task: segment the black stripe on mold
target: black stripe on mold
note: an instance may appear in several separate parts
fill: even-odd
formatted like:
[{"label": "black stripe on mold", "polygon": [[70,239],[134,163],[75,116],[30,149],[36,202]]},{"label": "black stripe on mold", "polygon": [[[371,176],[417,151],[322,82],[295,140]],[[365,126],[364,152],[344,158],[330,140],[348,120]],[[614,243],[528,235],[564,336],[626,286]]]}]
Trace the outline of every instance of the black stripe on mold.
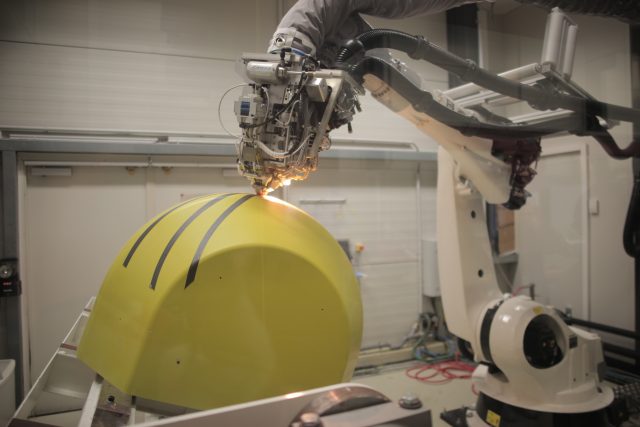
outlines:
[{"label": "black stripe on mold", "polygon": [[202,206],[187,219],[174,234],[164,249],[154,271],[150,284],[150,289],[155,289],[161,269],[171,249],[179,237],[196,218],[209,208],[225,198],[234,194],[224,194],[211,200]]},{"label": "black stripe on mold", "polygon": [[202,196],[190,199],[179,204],[167,211],[147,227],[132,246],[123,263],[123,266],[126,268],[130,262],[133,256],[137,249],[145,238],[154,227],[163,219],[168,215],[173,212],[177,209],[187,204],[208,196]]},{"label": "black stripe on mold", "polygon": [[222,213],[211,226],[204,235],[199,245],[189,268],[185,284],[186,289],[195,279],[200,258],[208,242],[216,230],[225,219],[237,208],[246,201],[255,196],[256,195],[245,195],[237,200]]}]

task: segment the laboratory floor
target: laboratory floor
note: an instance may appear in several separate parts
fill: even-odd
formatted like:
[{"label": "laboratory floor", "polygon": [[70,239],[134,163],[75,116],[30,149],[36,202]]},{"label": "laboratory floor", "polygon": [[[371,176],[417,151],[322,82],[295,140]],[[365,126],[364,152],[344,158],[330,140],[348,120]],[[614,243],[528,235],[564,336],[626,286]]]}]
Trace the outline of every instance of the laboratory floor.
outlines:
[{"label": "laboratory floor", "polygon": [[417,364],[413,362],[386,366],[375,373],[364,373],[355,375],[351,381],[372,387],[384,394],[391,399],[396,401],[405,394],[411,393],[420,398],[424,406],[431,410],[433,427],[443,427],[449,426],[440,419],[440,413],[444,410],[454,409],[464,406],[469,406],[475,403],[476,397],[472,391],[470,379],[456,379],[444,384],[429,384],[410,378],[406,374],[406,369]]}]

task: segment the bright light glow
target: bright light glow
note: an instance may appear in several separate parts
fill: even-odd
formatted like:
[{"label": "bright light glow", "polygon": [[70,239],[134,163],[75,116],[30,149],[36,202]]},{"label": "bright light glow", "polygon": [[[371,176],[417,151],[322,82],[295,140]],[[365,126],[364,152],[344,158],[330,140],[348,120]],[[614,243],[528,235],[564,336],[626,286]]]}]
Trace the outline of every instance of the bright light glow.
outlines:
[{"label": "bright light glow", "polygon": [[289,186],[291,183],[291,179],[286,179],[283,181],[283,185],[285,186]]},{"label": "bright light glow", "polygon": [[282,200],[276,197],[272,196],[264,196],[263,198],[268,201],[273,202],[293,208],[294,206],[289,203]]},{"label": "bright light glow", "polygon": [[270,193],[274,191],[274,189],[270,188],[261,188],[259,189],[260,190],[256,189],[256,195],[260,196],[261,197],[265,197]]},{"label": "bright light glow", "polygon": [[301,392],[295,392],[287,394],[285,396],[286,399],[290,399],[302,396],[305,393]]}]

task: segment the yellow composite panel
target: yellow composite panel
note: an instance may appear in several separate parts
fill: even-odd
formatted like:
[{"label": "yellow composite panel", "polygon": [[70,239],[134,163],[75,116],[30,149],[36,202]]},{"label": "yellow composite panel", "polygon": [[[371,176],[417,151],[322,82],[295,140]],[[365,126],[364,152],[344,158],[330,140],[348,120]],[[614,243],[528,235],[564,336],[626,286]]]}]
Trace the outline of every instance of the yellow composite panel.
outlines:
[{"label": "yellow composite panel", "polygon": [[78,349],[78,357],[111,383],[128,394],[197,409],[207,409],[350,380],[360,345],[362,327],[362,310],[359,289],[350,264],[339,244],[317,221],[301,210],[277,199],[241,194],[217,194],[191,200],[166,211],[141,228],[122,249],[106,276]]}]

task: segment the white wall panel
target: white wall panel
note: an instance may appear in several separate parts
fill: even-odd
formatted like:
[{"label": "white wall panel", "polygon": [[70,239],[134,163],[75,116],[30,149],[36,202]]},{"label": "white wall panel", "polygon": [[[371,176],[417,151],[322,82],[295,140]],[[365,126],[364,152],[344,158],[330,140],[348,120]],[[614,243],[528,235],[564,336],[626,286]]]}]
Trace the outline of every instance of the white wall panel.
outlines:
[{"label": "white wall panel", "polygon": [[238,176],[227,177],[223,175],[223,169],[215,168],[198,168],[178,167],[166,171],[157,167],[148,171],[147,187],[153,212],[152,216],[182,201],[196,196],[220,192],[233,192],[244,193],[252,191],[246,178]]},{"label": "white wall panel", "polygon": [[[360,259],[362,265],[382,263],[416,261],[416,249],[418,244],[415,178],[415,170],[341,169],[324,168],[311,175],[306,181],[292,184],[289,189],[288,200],[305,210],[317,219],[338,239],[347,238],[353,243],[362,242],[367,246]],[[331,203],[337,200],[344,200],[344,203]]]},{"label": "white wall panel", "polygon": [[421,193],[420,203],[421,201],[420,211],[422,222],[422,239],[436,239],[436,225],[437,173],[436,163],[432,164],[433,165],[425,164],[421,165],[420,173]]},{"label": "white wall panel", "polygon": [[357,242],[365,245],[364,251],[355,257],[356,270],[365,275],[360,279],[365,321],[362,347],[377,345],[382,343],[399,344],[417,318],[421,307],[418,252],[419,236],[417,205],[416,172],[414,168],[396,169],[364,164],[359,168],[346,168],[334,169],[334,164],[325,164],[323,168],[310,176],[306,181],[292,184],[288,191],[288,200],[308,212],[327,228],[338,239],[349,239],[352,249]]},{"label": "white wall panel", "polygon": [[[516,212],[516,249],[520,257],[515,284],[515,288],[534,283],[536,299],[543,304],[550,304],[561,310],[570,308],[574,316],[581,318],[588,318],[588,277],[585,277],[584,268],[589,259],[584,256],[589,237],[585,235],[588,221],[586,185],[582,164],[585,160],[580,150],[552,155],[543,156],[538,163],[538,175],[528,188],[532,195],[522,209]],[[550,147],[551,142],[547,142],[544,147]],[[522,290],[522,294],[528,294],[528,290]]]},{"label": "white wall panel", "polygon": [[202,57],[213,59],[236,60],[240,51],[264,51],[277,22],[275,1],[249,0],[222,1],[196,0],[55,0],[5,0],[0,3],[0,40],[52,45],[83,47],[87,48]]},{"label": "white wall panel", "polygon": [[[225,61],[78,48],[0,42],[0,56],[4,59],[0,64],[0,127],[91,130],[137,131],[215,134],[222,132],[217,116],[217,105],[223,90],[240,81],[235,75],[233,62]],[[226,111],[232,110],[232,98],[225,105]],[[235,120],[232,114],[227,114],[231,125]]]},{"label": "white wall panel", "polygon": [[364,311],[363,315],[364,325],[362,347],[385,345],[397,346],[402,343],[403,338],[407,335],[419,312],[419,302],[421,298],[416,289],[416,284],[418,280],[416,263],[411,262],[407,263],[396,263],[380,265],[363,265],[360,271],[366,275],[361,281],[361,292]]},{"label": "white wall panel", "polygon": [[122,246],[145,220],[144,173],[130,174],[123,168],[102,168],[80,167],[74,169],[71,177],[40,177],[27,175],[27,187],[24,191],[24,211],[21,218],[24,223],[25,235],[22,239],[25,249],[23,279],[28,306],[31,365],[31,380],[37,377],[89,299],[96,294],[109,267]]},{"label": "white wall panel", "polygon": [[[274,2],[247,0],[232,2],[215,2],[202,0],[174,1],[93,1],[65,0],[56,2],[30,0],[0,2],[0,55],[3,59],[0,71],[0,127],[153,132],[157,133],[208,134],[224,133],[217,119],[217,104],[224,90],[241,81],[234,71],[234,63],[242,51],[263,51],[276,23]],[[236,126],[230,97],[224,105],[227,127]]]}]

